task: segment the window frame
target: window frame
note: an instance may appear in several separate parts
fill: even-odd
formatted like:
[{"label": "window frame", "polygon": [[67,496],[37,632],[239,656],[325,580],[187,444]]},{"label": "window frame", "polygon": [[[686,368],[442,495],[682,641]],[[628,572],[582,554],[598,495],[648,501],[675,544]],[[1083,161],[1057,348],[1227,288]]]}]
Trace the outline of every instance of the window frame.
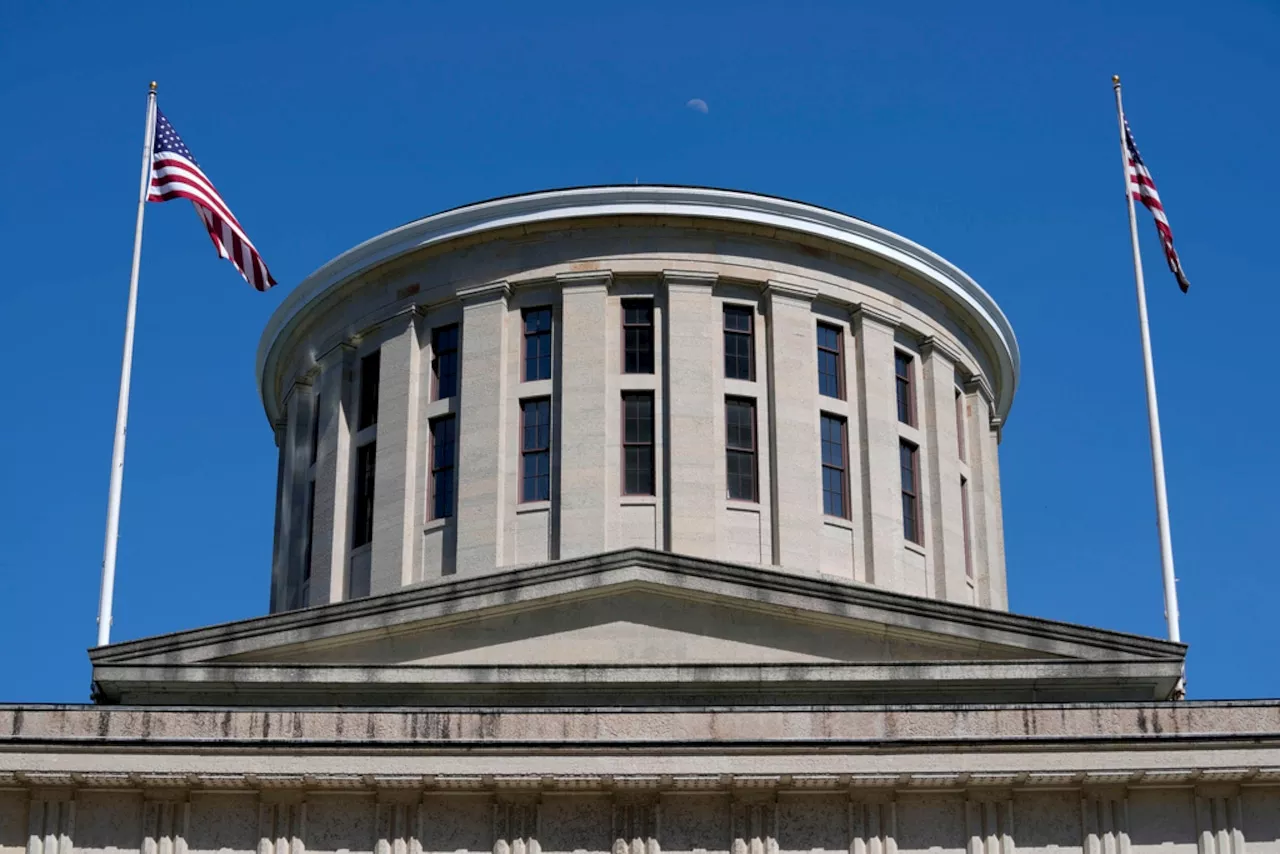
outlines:
[{"label": "window frame", "polygon": [[[844,328],[836,324],[821,321],[817,323],[817,335],[816,339],[818,362],[819,395],[842,401],[846,399],[846,385],[843,347],[844,343]],[[833,355],[835,359],[836,369],[835,379],[836,383],[836,395],[829,395],[822,391],[822,357],[824,353]],[[822,345],[821,333],[823,329],[836,333],[836,349],[832,350]]]},{"label": "window frame", "polygon": [[[652,391],[640,390],[627,390],[621,392],[621,440],[620,447],[621,455],[620,466],[621,476],[620,480],[621,494],[626,497],[634,497],[655,496],[657,487],[656,444],[656,423],[655,396]],[[647,442],[629,440],[627,428],[628,416],[627,405],[632,400],[646,400],[649,405],[648,418],[649,438]],[[631,491],[628,479],[628,451],[632,448],[648,449],[648,489],[643,491]]]},{"label": "window frame", "polygon": [[[910,427],[917,427],[917,422],[915,378],[915,359],[913,355],[904,350],[894,349],[896,405],[896,413],[898,421]],[[899,365],[905,365],[905,373],[899,373]],[[904,418],[904,404],[906,417]]]},{"label": "window frame", "polygon": [[967,462],[967,436],[965,411],[967,407],[965,396],[961,389],[957,388],[955,392],[957,443],[958,459],[962,462]]},{"label": "window frame", "polygon": [[[555,320],[554,307],[550,305],[539,305],[522,309],[521,314],[523,346],[521,360],[521,382],[532,382],[552,379],[554,374],[554,340]],[[539,339],[545,336],[548,350],[546,355],[547,369],[547,376],[531,376],[529,369],[530,362],[529,347],[532,340]],[[546,312],[548,319],[548,324],[545,330],[530,331],[528,327],[530,316]],[[539,354],[535,359],[540,362],[543,357]]]},{"label": "window frame", "polygon": [[[750,382],[756,380],[755,363],[755,307],[748,304],[725,302],[722,306],[722,345],[724,362],[723,369],[725,378]],[[747,377],[729,374],[729,347],[730,335],[737,339],[746,339],[746,344]],[[741,314],[746,316],[748,323],[748,330],[729,329],[728,320],[731,314]],[[735,352],[734,359],[741,358]]]},{"label": "window frame", "polygon": [[[381,347],[362,356],[359,365],[359,393],[357,411],[357,432],[376,426],[378,419],[380,380]],[[373,371],[368,370],[372,365]]]},{"label": "window frame", "polygon": [[[653,375],[656,371],[656,317],[655,300],[650,297],[639,297],[635,298],[625,298],[620,301],[622,332],[622,368],[621,373],[629,375]],[[633,329],[648,332],[647,354],[642,350],[638,351],[637,359],[641,362],[641,369],[630,370],[628,366],[629,347],[628,334]],[[627,319],[627,309],[646,308],[648,312],[648,323],[629,323]],[[646,354],[648,367],[646,371],[642,368]]]},{"label": "window frame", "polygon": [[[833,413],[820,412],[820,462],[823,475],[821,485],[823,496],[823,516],[847,520],[851,518],[848,469],[849,464],[847,418]],[[837,425],[840,442],[841,459],[838,467],[826,461],[825,452],[826,439],[823,429],[828,422]],[[826,501],[826,473],[828,469],[838,472],[840,487],[840,499],[841,513],[836,514],[828,512]]]},{"label": "window frame", "polygon": [[[430,440],[428,463],[429,472],[428,521],[452,519],[456,514],[457,492],[456,472],[457,466],[457,416],[451,413],[431,419],[428,424]],[[450,442],[452,448],[446,465],[437,465],[437,451],[439,447],[439,429],[446,421],[451,425],[452,435]],[[445,513],[440,513],[437,504],[439,493],[438,480],[446,472],[450,480],[449,492],[451,497]]]},{"label": "window frame", "polygon": [[[351,548],[353,550],[372,544],[373,535],[376,486],[376,448],[377,444],[376,439],[356,448],[354,493],[352,497]],[[366,453],[368,455],[367,466],[361,464]],[[360,523],[367,518],[365,525]],[[367,516],[363,511],[367,507]]]},{"label": "window frame", "polygon": [[[524,399],[520,400],[520,477],[519,504],[539,503],[551,500],[552,485],[551,448],[553,443],[551,398],[543,396]],[[530,459],[545,454],[547,462],[546,487],[547,497],[526,498],[526,483],[531,479],[526,469]],[[547,438],[546,445],[542,447],[526,447],[528,408],[546,405],[546,424]],[[541,475],[534,475],[533,479],[540,479]]]},{"label": "window frame", "polygon": [[[900,454],[899,458],[900,478],[907,468],[902,465],[903,459],[902,455],[903,451],[909,452],[911,480],[910,488],[905,482],[900,485],[903,501],[903,539],[923,548],[924,542],[924,527],[921,513],[922,507],[920,492],[921,482],[918,445],[900,437]],[[908,531],[908,516],[906,512],[909,502],[912,510],[910,517],[915,531]]]},{"label": "window frame", "polygon": [[[457,396],[460,392],[460,324],[456,322],[439,326],[432,329],[432,356],[431,361],[432,383],[432,401],[447,399]],[[440,367],[442,354],[453,354],[453,391],[449,394],[442,394],[441,372]],[[443,335],[452,332],[453,341],[451,349],[441,349],[440,342]]]},{"label": "window frame", "polygon": [[[759,449],[757,402],[754,398],[730,395],[725,397],[725,449],[726,471],[726,500],[759,504]],[[744,454],[749,457],[751,464],[751,498],[732,495],[729,465],[728,461],[733,454]],[[745,406],[750,412],[750,447],[735,446],[730,444],[729,427],[730,423],[729,414],[730,406]]]}]

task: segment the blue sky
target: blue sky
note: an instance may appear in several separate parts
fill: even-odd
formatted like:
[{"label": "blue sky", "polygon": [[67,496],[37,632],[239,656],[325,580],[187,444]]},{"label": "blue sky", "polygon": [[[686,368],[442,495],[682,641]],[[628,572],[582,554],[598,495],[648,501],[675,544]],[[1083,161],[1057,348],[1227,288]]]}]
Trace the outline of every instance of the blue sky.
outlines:
[{"label": "blue sky", "polygon": [[1142,226],[1191,693],[1196,698],[1280,696],[1276,633],[1280,457],[1272,320],[1280,310],[1274,255],[1280,121],[1280,9],[1273,2],[1027,3],[328,4],[304,4],[182,5],[6,4],[0,17],[0,237],[6,261],[0,296],[7,395],[0,431],[0,700],[79,702],[87,698],[120,351],[147,80],[159,80],[161,105],[243,222],[282,286],[257,295],[214,252],[186,202],[148,208],[113,638],[129,639],[263,614],[267,606],[276,448],[255,391],[253,352],[268,315],[296,282],[334,255],[390,227],[442,209],[493,196],[566,185],[643,182],[713,185],[782,195],[838,209],[900,232],[954,261],[989,289],[1011,319],[1022,347],[1023,377],[1000,451],[1012,610],[1152,636],[1165,633],[1134,296],[1110,76],[1123,74],[1130,123],[1161,190],[1193,289],[1184,297],[1164,267],[1149,218]]}]

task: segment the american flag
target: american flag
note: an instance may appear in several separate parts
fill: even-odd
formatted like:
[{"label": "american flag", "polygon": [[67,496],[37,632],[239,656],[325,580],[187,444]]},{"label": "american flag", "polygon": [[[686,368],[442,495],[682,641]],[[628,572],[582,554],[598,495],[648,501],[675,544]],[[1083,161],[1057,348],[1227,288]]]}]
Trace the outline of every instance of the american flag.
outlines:
[{"label": "american flag", "polygon": [[186,198],[192,202],[197,213],[205,225],[219,255],[231,261],[250,284],[259,291],[264,291],[276,284],[257,251],[219,193],[197,164],[194,157],[162,112],[157,107],[155,133],[153,142],[151,177],[148,201],[162,202],[177,198]]},{"label": "american flag", "polygon": [[1169,268],[1174,274],[1182,291],[1187,292],[1189,288],[1189,283],[1182,269],[1178,255],[1173,244],[1173,235],[1153,180],[1137,148],[1126,117],[1124,121],[1125,141],[1128,155],[1127,170],[1129,185],[1133,199],[1142,203],[1152,213]]}]

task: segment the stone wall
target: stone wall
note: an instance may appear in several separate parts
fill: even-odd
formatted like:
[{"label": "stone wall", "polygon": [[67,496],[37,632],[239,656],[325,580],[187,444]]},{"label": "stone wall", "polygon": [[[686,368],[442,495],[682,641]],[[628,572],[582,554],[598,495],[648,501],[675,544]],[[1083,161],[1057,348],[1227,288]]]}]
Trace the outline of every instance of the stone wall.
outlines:
[{"label": "stone wall", "polygon": [[602,791],[545,790],[538,782],[510,781],[502,789],[478,780],[468,787],[428,791],[388,778],[376,787],[352,780],[300,780],[277,787],[210,790],[139,775],[129,788],[109,789],[89,785],[0,789],[0,854],[105,854],[129,850],[150,854],[337,854],[357,851],[372,854],[596,854],[732,854],[946,852],[989,854],[1032,852],[1252,854],[1280,851],[1280,786],[1207,782],[1199,785],[1134,787],[1099,784],[1083,788],[973,786],[957,791],[885,787],[795,788],[744,777],[733,790],[712,779],[618,781]]}]

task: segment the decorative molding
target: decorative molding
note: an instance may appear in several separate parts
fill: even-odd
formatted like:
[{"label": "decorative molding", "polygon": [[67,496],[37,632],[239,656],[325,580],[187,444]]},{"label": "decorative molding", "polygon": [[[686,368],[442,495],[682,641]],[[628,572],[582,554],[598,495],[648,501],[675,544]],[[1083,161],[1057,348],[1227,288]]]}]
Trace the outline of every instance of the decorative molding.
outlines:
[{"label": "decorative molding", "polygon": [[560,273],[555,276],[556,282],[565,290],[593,289],[608,289],[613,283],[613,272],[609,270],[589,270]]},{"label": "decorative molding", "polygon": [[963,388],[967,394],[979,393],[987,403],[990,408],[993,404],[994,398],[992,390],[990,385],[982,374],[975,374],[964,381]]},{"label": "decorative molding", "polygon": [[902,324],[902,318],[898,315],[880,309],[864,302],[860,303],[853,303],[849,311],[851,321],[855,323],[868,321],[890,328],[896,328]]},{"label": "decorative molding", "polygon": [[963,367],[964,362],[963,355],[948,342],[933,335],[928,335],[921,338],[918,346],[922,356],[928,358],[935,351],[943,356],[955,366]]},{"label": "decorative molding", "polygon": [[456,296],[463,304],[464,308],[497,300],[506,301],[510,299],[512,290],[506,279],[497,281],[456,289]]},{"label": "decorative molding", "polygon": [[661,274],[663,284],[669,289],[686,290],[703,290],[710,289],[718,283],[719,274],[714,272],[691,271],[664,269]]},{"label": "decorative molding", "polygon": [[807,303],[812,303],[819,293],[818,289],[811,286],[770,279],[766,282],[763,290],[765,294],[771,297],[777,296]]}]

